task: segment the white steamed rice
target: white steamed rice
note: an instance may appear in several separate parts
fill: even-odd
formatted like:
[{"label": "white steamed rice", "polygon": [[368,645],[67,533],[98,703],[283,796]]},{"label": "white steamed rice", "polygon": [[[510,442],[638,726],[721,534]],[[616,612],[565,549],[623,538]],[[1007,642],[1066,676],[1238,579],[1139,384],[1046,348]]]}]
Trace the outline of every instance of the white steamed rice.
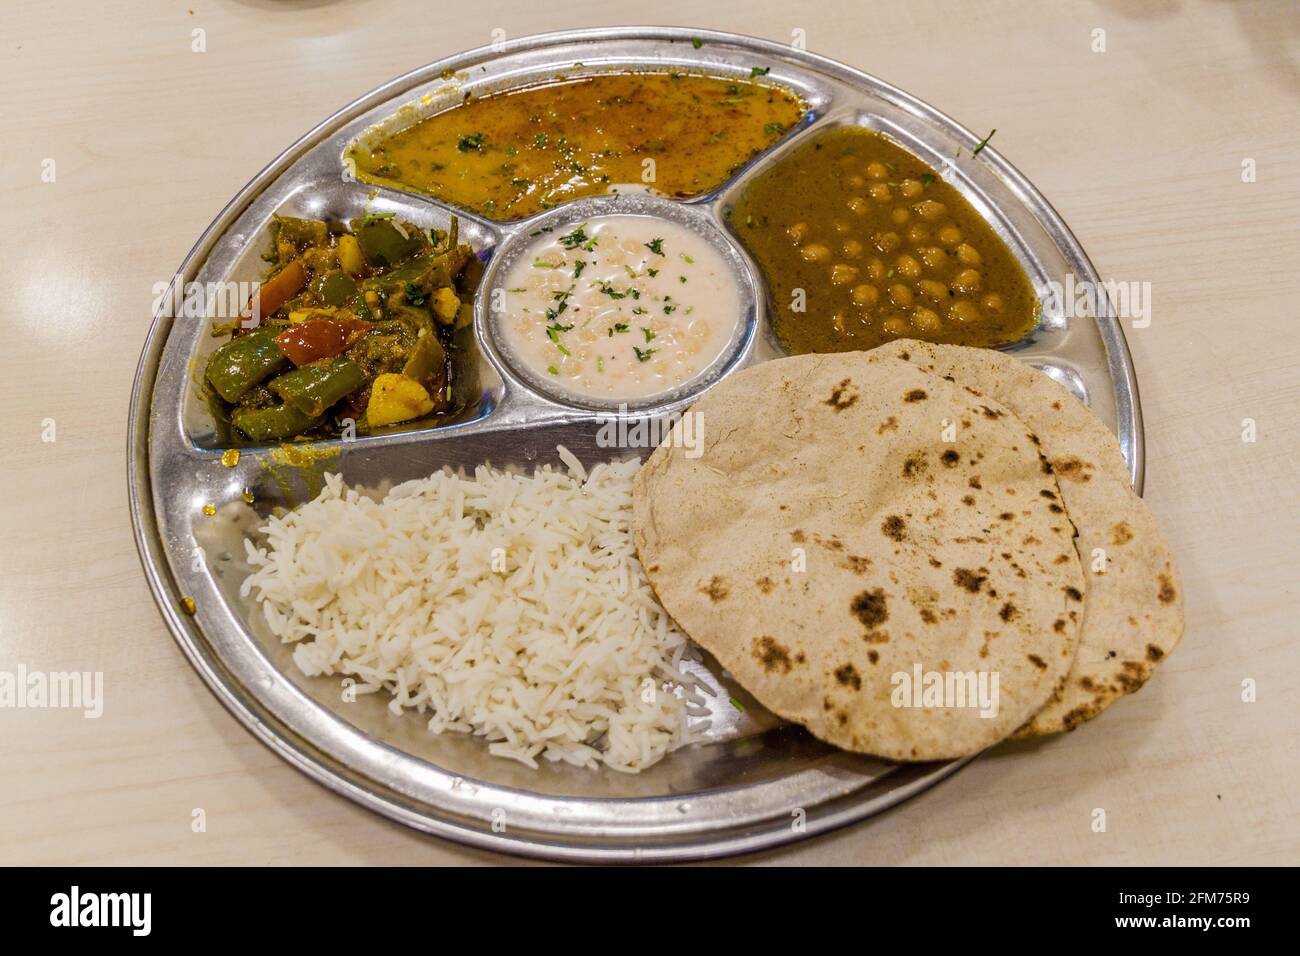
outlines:
[{"label": "white steamed rice", "polygon": [[252,572],[241,588],[261,602],[270,630],[283,641],[294,643],[293,661],[307,675],[351,675],[359,692],[387,691],[395,714],[411,707],[429,716],[429,730],[473,733],[487,738],[492,753],[538,767],[538,758],[636,773],[688,741],[688,710],[702,702],[678,668],[691,645],[656,600],[635,554],[630,532],[633,462],[596,465],[588,476],[572,453],[559,449],[570,474],[544,467],[528,478],[481,466],[468,479],[447,471],[399,485],[379,502],[347,487],[339,476],[330,474],[319,497],[296,510],[267,520],[264,547],[245,541]]}]

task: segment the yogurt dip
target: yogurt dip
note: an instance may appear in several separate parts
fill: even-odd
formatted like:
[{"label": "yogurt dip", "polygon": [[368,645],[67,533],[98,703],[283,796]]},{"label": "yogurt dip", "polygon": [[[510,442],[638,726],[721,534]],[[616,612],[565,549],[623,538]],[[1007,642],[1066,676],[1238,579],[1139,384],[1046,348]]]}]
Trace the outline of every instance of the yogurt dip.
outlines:
[{"label": "yogurt dip", "polygon": [[647,216],[611,215],[537,233],[534,243],[509,268],[503,281],[505,294],[494,317],[509,357],[553,388],[582,397],[620,401],[637,401],[672,391],[702,374],[729,348],[742,321],[740,295],[732,272],[725,259],[704,237],[677,223]]}]

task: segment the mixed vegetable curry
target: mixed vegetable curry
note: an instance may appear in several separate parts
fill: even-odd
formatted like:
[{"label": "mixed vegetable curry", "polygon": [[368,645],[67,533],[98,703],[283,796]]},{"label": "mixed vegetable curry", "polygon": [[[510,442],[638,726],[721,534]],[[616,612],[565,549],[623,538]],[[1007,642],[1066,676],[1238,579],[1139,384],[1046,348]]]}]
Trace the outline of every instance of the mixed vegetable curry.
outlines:
[{"label": "mixed vegetable curry", "polygon": [[214,326],[214,335],[231,334],[231,340],[216,350],[207,365],[203,380],[220,418],[246,439],[259,442],[337,436],[352,428],[359,433],[452,410],[452,363],[449,356],[453,333],[472,322],[472,293],[482,267],[469,246],[459,243],[456,219],[447,231],[423,229],[389,216],[371,215],[343,226],[318,220],[276,217],[273,228],[272,270],[239,320]]},{"label": "mixed vegetable curry", "polygon": [[468,100],[461,106],[436,114],[369,147],[358,143],[348,153],[361,178],[429,194],[498,221],[522,218],[574,198],[606,192],[620,184],[644,185],[670,197],[685,198],[705,193],[727,179],[740,166],[781,138],[803,115],[807,107],[793,92],[756,79],[768,71],[755,67],[750,81],[676,72],[593,74]]}]

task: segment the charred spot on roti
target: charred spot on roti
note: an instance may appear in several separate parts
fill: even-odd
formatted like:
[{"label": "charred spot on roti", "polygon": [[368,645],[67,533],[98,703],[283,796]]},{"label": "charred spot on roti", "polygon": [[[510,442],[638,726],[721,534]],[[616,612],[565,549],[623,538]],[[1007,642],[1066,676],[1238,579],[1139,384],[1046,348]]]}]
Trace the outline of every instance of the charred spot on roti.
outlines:
[{"label": "charred spot on roti", "polygon": [[1049,489],[1041,489],[1040,492],[1040,496],[1048,499],[1055,500],[1057,499],[1057,495]]},{"label": "charred spot on roti", "polygon": [[1050,468],[1054,469],[1054,473],[1067,480],[1087,482],[1091,480],[1091,475],[1086,469],[1092,467],[1076,457],[1067,457],[1055,461],[1049,464]]},{"label": "charred spot on roti", "polygon": [[1177,598],[1177,593],[1174,587],[1172,579],[1168,574],[1160,574],[1158,578],[1160,586],[1157,596],[1160,601],[1165,604],[1171,603]]},{"label": "charred spot on roti", "polygon": [[971,593],[978,593],[987,579],[987,574],[981,574],[965,568],[957,568],[953,574],[953,580],[955,584]]},{"label": "charred spot on roti", "polygon": [[1154,663],[1160,661],[1164,656],[1164,650],[1153,644],[1147,644],[1146,651],[1147,660]]},{"label": "charred spot on roti", "polygon": [[807,540],[805,532],[801,529],[795,529],[791,534],[791,539],[797,543],[803,543]]},{"label": "charred spot on roti", "polygon": [[1002,417],[1005,413],[991,408],[986,405],[980,405],[979,408],[984,417],[990,419],[997,419]]},{"label": "charred spot on roti", "polygon": [[1026,657],[1034,666],[1040,670],[1046,670],[1048,666],[1046,662],[1042,658],[1035,654],[1030,654]]},{"label": "charred spot on roti", "polygon": [[962,503],[968,506],[974,506],[976,502],[975,496],[967,494],[961,499]]},{"label": "charred spot on roti", "polygon": [[941,459],[945,466],[950,467],[955,467],[960,461],[960,453],[950,448],[941,455]]},{"label": "charred spot on roti", "polygon": [[1096,685],[1093,679],[1089,676],[1085,675],[1079,679],[1079,686],[1088,691],[1094,690]]},{"label": "charred spot on roti", "polygon": [[725,599],[730,592],[730,585],[726,578],[716,575],[697,590],[709,597],[712,601],[717,602]]},{"label": "charred spot on roti", "polygon": [[894,416],[889,416],[878,428],[878,434],[883,434],[889,431],[897,430],[898,424],[898,419]]},{"label": "charred spot on roti", "polygon": [[928,396],[925,390],[917,388],[908,391],[904,396],[904,402],[913,403],[926,400]]},{"label": "charred spot on roti", "polygon": [[850,687],[856,691],[861,689],[861,678],[853,664],[849,661],[834,670],[834,676],[836,680],[841,686]]},{"label": "charred spot on roti", "polygon": [[1122,671],[1115,676],[1116,681],[1123,693],[1130,694],[1136,691],[1144,684],[1150,673],[1146,665],[1137,661],[1125,660],[1122,665]]},{"label": "charred spot on roti", "polygon": [[787,675],[791,670],[793,665],[788,648],[782,645],[769,635],[759,636],[753,643],[752,654],[767,673],[779,672]]},{"label": "charred spot on roti", "polygon": [[918,452],[910,456],[904,461],[902,473],[905,478],[912,478],[925,472],[928,467],[928,463],[923,453]]},{"label": "charred spot on roti", "polygon": [[1054,561],[1055,564],[1064,564],[1070,562],[1070,556],[1063,554],[1057,557]]},{"label": "charred spot on roti", "polygon": [[853,616],[869,630],[873,630],[886,621],[889,617],[885,592],[883,588],[877,588],[870,591],[864,591],[857,595],[851,602],[850,609]]},{"label": "charred spot on roti", "polygon": [[769,594],[777,587],[776,582],[769,577],[764,576],[757,579],[756,585],[763,594]]},{"label": "charred spot on roti", "polygon": [[942,567],[942,562],[938,559],[933,556],[929,558],[929,563],[933,568],[938,568]]},{"label": "charred spot on roti", "polygon": [[1120,521],[1111,527],[1111,539],[1113,544],[1118,546],[1128,543],[1133,537],[1132,531],[1126,521]]},{"label": "charred spot on roti", "polygon": [[1052,464],[1045,458],[1041,458],[1040,463],[1041,469],[1044,474],[1053,474],[1054,470]]},{"label": "charred spot on roti", "polygon": [[1019,610],[1012,602],[1005,602],[999,610],[999,617],[1005,622],[1010,622],[1016,619],[1020,614]]},{"label": "charred spot on roti", "polygon": [[982,485],[980,477],[977,475],[971,477],[968,481],[968,486],[973,489],[978,490],[982,490]]},{"label": "charred spot on roti", "polygon": [[879,653],[873,649],[868,649],[868,658],[869,662],[873,664],[877,664],[879,660]]},{"label": "charred spot on roti", "polygon": [[1063,590],[1067,597],[1077,602],[1081,602],[1083,599],[1083,595],[1080,590],[1072,586],[1066,586]]},{"label": "charred spot on roti", "polygon": [[923,622],[929,624],[933,624],[937,622],[938,618],[932,609],[928,607],[923,607],[918,611]]},{"label": "charred spot on roti", "polygon": [[1049,504],[1049,510],[1054,513],[1064,513],[1064,508],[1060,505],[1056,503]]},{"label": "charred spot on roti", "polygon": [[900,515],[891,515],[884,520],[881,525],[881,530],[884,535],[892,540],[900,542],[906,539],[907,535],[907,528],[905,520]]},{"label": "charred spot on roti", "polygon": [[838,412],[847,409],[857,402],[860,396],[858,390],[849,378],[845,378],[838,385],[834,387],[830,396],[824,403]]},{"label": "charred spot on roti", "polygon": [[846,555],[846,562],[845,566],[856,574],[862,575],[868,572],[873,564],[872,560],[868,557],[855,555]]},{"label": "charred spot on roti", "polygon": [[1010,521],[1014,519],[1014,513],[1007,511],[999,514],[999,519],[1003,521]]}]

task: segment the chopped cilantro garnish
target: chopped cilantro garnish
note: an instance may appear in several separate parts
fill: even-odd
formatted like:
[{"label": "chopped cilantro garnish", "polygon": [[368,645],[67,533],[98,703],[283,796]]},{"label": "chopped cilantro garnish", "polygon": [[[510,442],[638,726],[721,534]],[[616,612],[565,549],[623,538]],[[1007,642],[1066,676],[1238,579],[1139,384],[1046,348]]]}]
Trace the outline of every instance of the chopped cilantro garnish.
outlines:
[{"label": "chopped cilantro garnish", "polygon": [[784,124],[778,121],[774,121],[767,124],[764,128],[765,132],[771,135],[783,134],[785,132],[786,128]]},{"label": "chopped cilantro garnish", "polygon": [[698,37],[692,37],[691,42],[694,49],[700,49],[703,45],[703,40]]},{"label": "chopped cilantro garnish", "polygon": [[457,144],[458,150],[463,152],[474,151],[482,151],[485,144],[485,136],[481,132],[464,136],[460,138]]},{"label": "chopped cilantro garnish", "polygon": [[642,331],[645,337],[645,341],[648,343],[656,337],[656,333],[652,330],[648,328],[643,327]]},{"label": "chopped cilantro garnish", "polygon": [[751,78],[753,78],[767,75],[770,71],[770,67],[753,67],[751,70]]},{"label": "chopped cilantro garnish", "polygon": [[926,185],[934,183],[937,180],[934,174],[926,172],[919,177],[922,184]]},{"label": "chopped cilantro garnish", "polygon": [[557,376],[559,375],[559,370],[553,365],[547,366],[547,371],[551,374]]},{"label": "chopped cilantro garnish", "polygon": [[655,255],[663,256],[664,254],[662,247],[663,239],[661,238],[656,238],[644,245],[651,250]]},{"label": "chopped cilantro garnish", "polygon": [[560,332],[571,328],[571,326],[563,327],[554,325],[547,328],[547,336],[552,342],[563,354],[567,356],[571,354],[567,348],[562,344],[559,338]]},{"label": "chopped cilantro garnish", "polygon": [[412,283],[406,283],[404,289],[404,294],[407,301],[410,305],[418,307],[425,304],[427,297],[426,292],[418,286]]},{"label": "chopped cilantro garnish", "polygon": [[639,362],[643,362],[648,361],[650,358],[657,350],[653,349],[641,350],[639,347],[633,346],[633,349]]},{"label": "chopped cilantro garnish", "polygon": [[985,147],[996,132],[996,127],[978,144],[972,152],[972,157],[978,155]]}]

